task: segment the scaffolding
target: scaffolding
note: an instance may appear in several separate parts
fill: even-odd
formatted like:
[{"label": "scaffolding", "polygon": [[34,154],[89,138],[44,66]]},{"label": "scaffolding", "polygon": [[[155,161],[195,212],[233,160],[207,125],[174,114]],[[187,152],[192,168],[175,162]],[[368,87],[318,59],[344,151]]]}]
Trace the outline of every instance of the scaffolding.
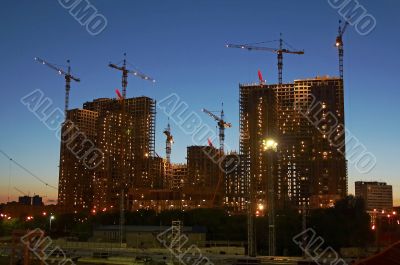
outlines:
[{"label": "scaffolding", "polygon": [[171,232],[172,233],[171,238],[170,250],[172,255],[171,256],[171,260],[177,260],[180,265],[181,262],[180,258],[182,251],[181,246],[186,242],[181,242],[183,241],[182,232],[182,222],[179,220],[174,220],[176,221],[172,221]]}]

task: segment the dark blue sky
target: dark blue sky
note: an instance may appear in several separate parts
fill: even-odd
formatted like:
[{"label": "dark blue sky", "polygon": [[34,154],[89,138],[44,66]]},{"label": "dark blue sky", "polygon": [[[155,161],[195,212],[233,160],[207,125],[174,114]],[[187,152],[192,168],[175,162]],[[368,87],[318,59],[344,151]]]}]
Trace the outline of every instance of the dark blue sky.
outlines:
[{"label": "dark blue sky", "polygon": [[[0,118],[0,148],[51,184],[58,185],[59,142],[53,133],[19,102],[22,97],[35,89],[40,89],[54,101],[54,107],[63,108],[64,90],[64,79],[51,70],[33,61],[33,57],[38,56],[56,64],[65,64],[66,59],[71,59],[73,72],[83,80],[80,84],[72,83],[70,108],[80,108],[84,102],[100,97],[115,97],[114,89],[121,87],[120,73],[107,67],[108,61],[119,62],[124,52],[128,52],[128,60],[140,69],[158,80],[156,84],[129,77],[128,97],[145,95],[160,100],[174,92],[203,118],[203,122],[215,127],[214,121],[200,111],[202,107],[218,111],[223,100],[227,119],[234,126],[226,131],[226,143],[233,149],[238,149],[238,83],[257,82],[257,69],[261,70],[267,82],[277,82],[276,54],[260,52],[252,52],[224,48],[225,43],[250,43],[278,39],[281,31],[285,40],[296,48],[305,50],[305,56],[290,55],[284,57],[284,82],[319,75],[338,75],[337,50],[333,47],[340,15],[325,1],[161,1],[116,1],[100,0],[91,2],[108,21],[108,26],[100,35],[92,36],[55,0],[29,1],[4,0],[0,10],[1,59],[0,66],[1,77]],[[397,80],[400,63],[399,48],[400,2],[395,0],[377,1],[360,1],[377,22],[376,29],[366,36],[360,36],[351,25],[345,34],[345,78],[346,126],[377,158],[377,166],[368,174],[361,174],[349,163],[349,190],[353,193],[353,182],[360,179],[386,181],[394,185],[396,199],[400,197],[400,184],[398,167],[400,141],[398,136],[400,111],[398,105],[400,93]],[[7,200],[9,176],[12,200],[18,195],[13,186],[27,192],[56,197],[56,191],[48,188],[0,156],[0,201]],[[171,123],[175,140],[172,158],[173,162],[184,162],[186,153],[186,146],[193,144],[190,135],[185,135],[176,124]],[[162,131],[167,122],[166,116],[159,110],[157,117],[156,151],[161,155],[165,155]]]}]

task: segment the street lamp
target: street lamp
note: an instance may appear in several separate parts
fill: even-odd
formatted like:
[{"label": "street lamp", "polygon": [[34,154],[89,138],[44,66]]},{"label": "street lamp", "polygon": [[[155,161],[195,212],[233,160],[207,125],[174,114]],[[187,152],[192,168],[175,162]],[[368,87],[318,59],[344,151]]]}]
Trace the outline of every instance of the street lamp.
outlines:
[{"label": "street lamp", "polygon": [[52,220],[56,219],[55,218],[52,214],[49,219],[49,230],[51,231]]},{"label": "street lamp", "polygon": [[267,169],[268,197],[268,216],[269,226],[268,230],[269,238],[269,256],[276,256],[276,242],[275,219],[275,208],[274,203],[275,197],[274,192],[273,161],[272,163],[273,157],[273,153],[277,151],[278,144],[275,140],[271,138],[263,139],[263,149],[268,155],[267,163],[268,163]]}]

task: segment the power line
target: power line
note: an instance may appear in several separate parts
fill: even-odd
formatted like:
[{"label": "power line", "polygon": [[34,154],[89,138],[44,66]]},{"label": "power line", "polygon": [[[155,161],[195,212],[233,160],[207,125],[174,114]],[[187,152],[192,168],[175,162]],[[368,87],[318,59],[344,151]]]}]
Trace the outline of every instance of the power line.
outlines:
[{"label": "power line", "polygon": [[10,189],[11,181],[12,169],[12,165],[10,160],[9,162],[9,169],[8,184],[8,193],[7,202],[11,201],[10,200]]},{"label": "power line", "polygon": [[12,162],[20,168],[26,172],[40,182],[48,187],[52,188],[57,190],[58,188],[50,184],[49,184],[41,178],[39,177],[31,171],[18,162],[16,161],[7,154],[7,153],[0,149],[0,153],[4,156],[10,161]]}]

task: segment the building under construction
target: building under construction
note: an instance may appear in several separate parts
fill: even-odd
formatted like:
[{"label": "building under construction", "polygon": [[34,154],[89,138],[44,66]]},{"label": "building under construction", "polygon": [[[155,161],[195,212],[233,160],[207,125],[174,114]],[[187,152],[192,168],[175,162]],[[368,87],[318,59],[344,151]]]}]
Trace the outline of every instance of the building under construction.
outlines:
[{"label": "building under construction", "polygon": [[272,85],[258,84],[240,85],[240,152],[243,157],[243,170],[242,181],[246,183],[246,188],[251,187],[249,200],[267,210],[268,175],[266,170],[268,159],[263,148],[263,139],[272,138],[278,143],[278,149],[273,159],[274,193],[277,207],[293,207],[299,209],[306,207],[324,207],[332,205],[334,201],[345,196],[347,192],[347,170],[344,149],[344,115],[343,82],[340,78],[319,77],[310,79],[296,80],[291,84]]},{"label": "building under construction", "polygon": [[246,203],[247,199],[247,188],[246,183],[243,177],[244,173],[243,162],[244,161],[243,157],[235,152],[227,154],[224,158],[224,183],[223,187],[224,195],[223,202],[224,206],[229,213],[244,213],[246,209],[247,205]]},{"label": "building under construction", "polygon": [[[87,168],[77,156],[73,153],[74,145],[77,146],[86,138],[92,141],[96,139],[97,133],[97,121],[99,116],[99,112],[83,109],[72,109],[67,112],[67,119],[62,127],[60,157],[58,196],[58,205],[62,206],[64,211],[75,209],[80,209],[91,208],[93,200],[93,183],[94,171]],[[68,139],[73,139],[69,141]]]},{"label": "building under construction", "polygon": [[80,136],[92,141],[103,154],[103,161],[95,168],[89,169],[74,155],[64,141],[62,142],[59,187],[59,204],[69,209],[89,208],[104,209],[119,206],[121,190],[128,191],[131,187],[142,188],[151,188],[158,185],[160,177],[156,169],[159,161],[154,158],[155,126],[155,101],[147,96],[122,100],[104,98],[84,103],[83,110],[77,109],[68,111],[67,121],[63,127],[63,133],[68,132],[68,126],[73,125],[81,134]]},{"label": "building under construction", "polygon": [[[221,175],[222,171],[219,165],[220,164],[219,159],[220,159],[219,150],[211,146],[187,146],[187,180],[184,186],[184,193],[190,197],[186,199],[194,201],[198,201],[198,205],[203,205],[209,207],[215,204],[214,202],[222,202],[222,180],[223,176]],[[219,180],[221,180],[220,187],[218,185]]]}]

